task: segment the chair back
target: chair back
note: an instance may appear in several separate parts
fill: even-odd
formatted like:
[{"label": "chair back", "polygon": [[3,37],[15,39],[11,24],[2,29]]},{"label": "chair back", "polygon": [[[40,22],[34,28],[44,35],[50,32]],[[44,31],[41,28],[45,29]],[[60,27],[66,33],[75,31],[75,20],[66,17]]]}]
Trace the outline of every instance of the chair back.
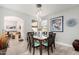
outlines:
[{"label": "chair back", "polygon": [[48,41],[48,46],[52,45],[55,41],[55,39],[56,33],[52,33],[54,34],[49,34]]},{"label": "chair back", "polygon": [[34,32],[28,32],[27,34],[27,38],[29,41],[29,36],[33,36],[34,34]]},{"label": "chair back", "polygon": [[33,36],[33,32],[28,32],[27,35],[28,42],[30,45],[30,47],[32,42]]},{"label": "chair back", "polygon": [[53,39],[52,37],[53,40],[53,44],[55,41],[56,33],[53,33]]},{"label": "chair back", "polygon": [[53,32],[49,32],[49,37],[52,37],[53,36]]}]

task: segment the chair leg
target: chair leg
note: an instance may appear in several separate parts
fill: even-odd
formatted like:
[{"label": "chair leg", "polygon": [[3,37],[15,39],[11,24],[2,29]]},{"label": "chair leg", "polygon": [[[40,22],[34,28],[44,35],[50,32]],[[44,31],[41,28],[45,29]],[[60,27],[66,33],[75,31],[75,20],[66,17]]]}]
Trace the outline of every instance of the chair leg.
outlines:
[{"label": "chair leg", "polygon": [[27,50],[29,47],[29,42],[27,45]]},{"label": "chair leg", "polygon": [[51,44],[51,50],[53,54],[53,48]]},{"label": "chair leg", "polygon": [[29,50],[31,54],[31,48],[29,46]]},{"label": "chair leg", "polygon": [[40,47],[40,55],[42,55],[42,47]]},{"label": "chair leg", "polygon": [[56,50],[55,44],[55,42],[53,45]]},{"label": "chair leg", "polygon": [[35,47],[33,47],[33,56],[35,53]]},{"label": "chair leg", "polygon": [[31,54],[31,45],[30,43],[29,50]]},{"label": "chair leg", "polygon": [[28,43],[28,38],[27,41]]},{"label": "chair leg", "polygon": [[48,54],[49,56],[49,47],[47,47]]}]

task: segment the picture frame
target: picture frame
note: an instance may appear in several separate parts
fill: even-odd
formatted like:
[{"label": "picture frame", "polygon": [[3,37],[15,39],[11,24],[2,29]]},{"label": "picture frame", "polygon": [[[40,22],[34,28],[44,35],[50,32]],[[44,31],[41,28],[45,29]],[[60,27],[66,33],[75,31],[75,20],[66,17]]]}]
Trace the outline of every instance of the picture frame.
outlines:
[{"label": "picture frame", "polygon": [[8,31],[16,31],[16,26],[8,25],[7,24],[5,30]]},{"label": "picture frame", "polygon": [[58,16],[60,17],[51,18],[50,21],[50,31],[53,32],[63,32],[63,25],[64,25],[63,21],[64,17],[62,16]]}]

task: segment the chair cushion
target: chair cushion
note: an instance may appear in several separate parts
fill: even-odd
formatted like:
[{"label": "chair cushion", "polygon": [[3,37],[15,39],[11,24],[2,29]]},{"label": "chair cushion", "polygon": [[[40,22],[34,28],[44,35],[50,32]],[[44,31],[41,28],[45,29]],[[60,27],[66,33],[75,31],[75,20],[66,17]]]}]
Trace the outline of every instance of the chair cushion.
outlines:
[{"label": "chair cushion", "polygon": [[44,46],[48,46],[48,42],[47,41],[43,43]]},{"label": "chair cushion", "polygon": [[34,46],[36,47],[40,45],[40,42],[34,42]]}]

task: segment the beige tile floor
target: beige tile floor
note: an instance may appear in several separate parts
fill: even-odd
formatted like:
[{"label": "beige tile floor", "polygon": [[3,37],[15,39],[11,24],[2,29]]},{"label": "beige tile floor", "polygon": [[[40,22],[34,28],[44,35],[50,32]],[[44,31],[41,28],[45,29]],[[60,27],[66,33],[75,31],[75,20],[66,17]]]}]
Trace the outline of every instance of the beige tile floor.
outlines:
[{"label": "beige tile floor", "polygon": [[[9,43],[9,47],[7,49],[6,55],[32,55],[32,52],[31,54],[27,48],[27,41],[25,40],[22,42],[17,41],[19,40],[14,39],[10,39]],[[56,44],[56,49],[54,49],[53,54],[50,50],[50,55],[78,55],[79,53],[79,52],[75,51],[73,48],[60,45]],[[38,48],[35,52],[35,55],[40,55],[39,52]],[[47,50],[43,50],[43,55],[47,55]]]}]

